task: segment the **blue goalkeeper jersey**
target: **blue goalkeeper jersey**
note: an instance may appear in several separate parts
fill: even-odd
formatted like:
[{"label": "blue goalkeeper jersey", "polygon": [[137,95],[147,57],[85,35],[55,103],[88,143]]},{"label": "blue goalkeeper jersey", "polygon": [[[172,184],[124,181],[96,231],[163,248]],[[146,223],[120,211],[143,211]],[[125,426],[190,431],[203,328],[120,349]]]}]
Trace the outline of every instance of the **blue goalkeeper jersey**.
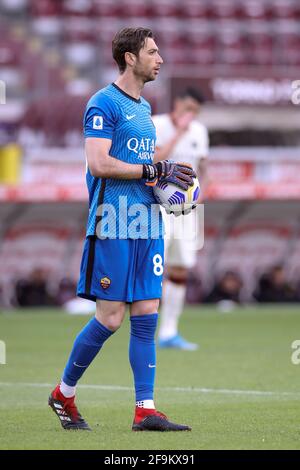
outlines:
[{"label": "blue goalkeeper jersey", "polygon": [[[146,186],[144,180],[127,180],[93,177],[87,167],[86,181],[89,193],[89,214],[87,228],[87,236],[94,235],[105,238],[161,238],[163,230],[161,214],[151,187]],[[128,95],[115,84],[110,84],[92,96],[87,105],[84,117],[84,136],[109,139],[111,140],[110,156],[131,164],[152,163],[154,157],[156,136],[155,128],[151,118],[151,107],[144,98],[136,99]]]}]

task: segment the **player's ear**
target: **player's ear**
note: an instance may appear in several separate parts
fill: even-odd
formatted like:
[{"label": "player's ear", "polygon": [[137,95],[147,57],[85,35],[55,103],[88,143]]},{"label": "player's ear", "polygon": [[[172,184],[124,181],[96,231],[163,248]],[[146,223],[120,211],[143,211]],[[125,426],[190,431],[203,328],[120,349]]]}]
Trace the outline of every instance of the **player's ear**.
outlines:
[{"label": "player's ear", "polygon": [[125,52],[125,60],[128,65],[132,67],[133,66],[134,66],[136,62],[136,58],[135,54],[134,54],[130,52]]}]

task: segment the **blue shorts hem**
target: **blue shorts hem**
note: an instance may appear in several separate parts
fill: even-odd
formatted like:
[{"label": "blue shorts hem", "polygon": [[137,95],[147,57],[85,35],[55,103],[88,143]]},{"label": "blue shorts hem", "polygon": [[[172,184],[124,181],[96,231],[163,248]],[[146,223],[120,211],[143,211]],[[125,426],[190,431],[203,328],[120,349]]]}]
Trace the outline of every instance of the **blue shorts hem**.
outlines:
[{"label": "blue shorts hem", "polygon": [[158,299],[160,300],[162,296],[162,295],[153,295],[149,296],[141,298],[134,298],[132,302],[134,302],[146,300],[153,300]]},{"label": "blue shorts hem", "polygon": [[127,303],[132,303],[133,301],[132,299],[116,297],[112,296],[106,296],[99,294],[96,295],[78,292],[77,291],[77,296],[82,298],[90,300],[96,302],[97,299],[102,300],[113,301],[117,301]]},{"label": "blue shorts hem", "polygon": [[90,294],[82,293],[78,293],[77,291],[77,296],[84,299],[90,300],[96,302],[96,297]]},{"label": "blue shorts hem", "polygon": [[99,295],[95,295],[84,293],[77,293],[77,296],[84,299],[90,300],[96,302],[97,299],[102,300],[113,301],[117,301],[127,303],[131,303],[139,301],[159,299],[160,300],[162,296],[160,295],[154,296],[156,295],[152,295],[145,297],[131,299],[125,298],[119,298],[103,296]]}]

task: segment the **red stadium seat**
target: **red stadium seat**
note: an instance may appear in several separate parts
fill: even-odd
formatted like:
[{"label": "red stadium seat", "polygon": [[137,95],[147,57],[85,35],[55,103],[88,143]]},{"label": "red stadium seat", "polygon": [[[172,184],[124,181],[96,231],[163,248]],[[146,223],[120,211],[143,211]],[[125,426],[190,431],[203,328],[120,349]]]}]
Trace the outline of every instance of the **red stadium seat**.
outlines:
[{"label": "red stadium seat", "polygon": [[31,0],[30,9],[31,14],[34,16],[56,16],[61,14],[62,13],[62,9],[63,3],[61,0]]},{"label": "red stadium seat", "polygon": [[244,65],[247,61],[246,51],[244,37],[237,32],[227,30],[222,32],[218,36],[218,53],[217,57],[219,63],[223,64],[232,65]]},{"label": "red stadium seat", "polygon": [[78,41],[95,42],[96,38],[95,32],[91,18],[85,18],[71,17],[64,21],[63,36],[63,40],[66,41],[76,42]]},{"label": "red stadium seat", "polygon": [[164,46],[161,50],[161,54],[162,56],[169,65],[171,64],[182,65],[189,64],[190,62],[189,50],[188,49],[184,47],[180,47],[180,48],[169,45],[170,46]]},{"label": "red stadium seat", "polygon": [[201,2],[198,0],[186,0],[182,2],[181,1],[180,10],[180,15],[181,17],[197,19],[208,19],[210,16],[210,12],[209,3],[207,2]]},{"label": "red stadium seat", "polygon": [[155,36],[156,41],[160,50],[160,52],[165,62],[169,64],[184,64],[188,63],[188,55],[185,49],[185,45],[186,46],[180,22],[175,18],[164,18],[158,20],[153,28]]},{"label": "red stadium seat", "polygon": [[235,0],[212,0],[211,5],[211,15],[216,19],[235,19],[239,17],[239,3]]},{"label": "red stadium seat", "polygon": [[71,64],[80,69],[84,69],[89,67],[93,65],[95,61],[96,50],[95,49],[95,45],[87,41],[76,41],[65,44],[64,49],[64,55],[66,59],[67,63]]},{"label": "red stadium seat", "polygon": [[248,63],[252,65],[259,65],[263,66],[270,65],[275,61],[274,49],[274,45],[272,35],[268,33],[264,33],[256,32],[248,36],[248,49],[249,47]]},{"label": "red stadium seat", "polygon": [[269,4],[261,0],[246,0],[248,1],[241,2],[240,5],[240,11],[241,17],[242,17],[247,20],[265,20],[269,18],[270,14]]},{"label": "red stadium seat", "polygon": [[17,65],[20,59],[21,47],[21,44],[20,47],[10,39],[1,37],[0,40],[0,64],[1,66],[6,65]]},{"label": "red stadium seat", "polygon": [[276,50],[277,56],[277,60],[278,64],[287,65],[300,65],[300,35],[296,33],[284,33],[286,34],[281,34],[276,37],[276,43],[277,47]]},{"label": "red stadium seat", "polygon": [[296,20],[299,16],[299,2],[294,0],[273,0],[271,7],[272,13],[273,18],[280,19],[292,20]]},{"label": "red stadium seat", "polygon": [[122,7],[121,3],[116,1],[116,2],[109,0],[94,0],[93,5],[93,13],[95,16],[104,17],[117,17],[122,15]]},{"label": "red stadium seat", "polygon": [[152,0],[151,3],[151,12],[154,17],[174,17],[178,16],[180,12],[179,7],[179,2],[176,0]]},{"label": "red stadium seat", "polygon": [[20,14],[26,14],[29,4],[30,0],[13,0],[15,1],[7,0],[1,0],[1,10],[7,14],[11,15]]},{"label": "red stadium seat", "polygon": [[114,18],[110,18],[110,20],[103,19],[99,20],[95,26],[95,35],[97,39],[97,56],[102,66],[105,64],[110,66],[115,65],[114,59],[112,57],[112,40],[116,32],[121,28],[120,21]]},{"label": "red stadium seat", "polygon": [[[64,268],[62,261],[67,248],[68,241],[70,234],[70,224],[64,222],[63,218],[54,213],[52,219],[56,221],[52,227],[43,214],[43,208],[39,207],[38,211],[35,205],[30,207],[26,223],[26,217],[16,225],[12,225],[6,235],[2,243],[1,264],[6,276],[23,276],[27,277],[34,267],[45,268],[48,272],[59,271],[63,272]],[[31,256],[34,248],[35,255]]]},{"label": "red stadium seat", "polygon": [[206,33],[198,29],[192,29],[186,32],[186,36],[188,41],[189,47],[189,57],[191,63],[200,64],[210,64],[214,63],[216,59],[215,48],[216,41],[215,40],[215,35],[208,33]]},{"label": "red stadium seat", "polygon": [[290,234],[290,227],[283,225],[279,227],[275,221],[268,222],[258,221],[256,223],[246,224],[242,224],[233,228],[228,234],[218,258],[217,266],[217,270],[221,272],[229,269],[240,272],[247,281],[247,289],[249,289],[249,293],[253,291],[255,278],[257,278],[257,269],[266,270],[275,263],[279,263],[284,258],[288,241]]},{"label": "red stadium seat", "polygon": [[77,16],[81,17],[92,16],[93,12],[93,0],[64,0],[62,3],[62,13],[66,16]]},{"label": "red stadium seat", "polygon": [[156,22],[155,33],[159,42],[160,47],[163,47],[163,45],[167,45],[175,47],[181,47],[182,43],[182,35],[179,22],[176,20],[172,21],[163,19]]},{"label": "red stadium seat", "polygon": [[149,16],[150,12],[150,7],[149,2],[142,0],[122,0],[119,2],[121,5],[120,9],[123,17],[125,18],[132,17],[141,18]]}]

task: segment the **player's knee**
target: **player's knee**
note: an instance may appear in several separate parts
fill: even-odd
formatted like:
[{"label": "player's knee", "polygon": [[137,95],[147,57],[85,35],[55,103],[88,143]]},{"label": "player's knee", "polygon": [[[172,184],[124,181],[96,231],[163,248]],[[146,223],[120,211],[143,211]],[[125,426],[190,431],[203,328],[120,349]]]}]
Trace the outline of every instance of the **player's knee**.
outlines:
[{"label": "player's knee", "polygon": [[152,300],[138,301],[133,303],[131,307],[131,315],[134,316],[139,315],[143,315],[155,313],[158,311],[159,303],[159,299],[150,299]]},{"label": "player's knee", "polygon": [[96,317],[99,322],[111,331],[115,331],[121,326],[123,319],[125,315],[126,307],[125,303],[121,302],[97,302]]},{"label": "player's knee", "polygon": [[188,275],[188,270],[185,268],[178,267],[173,267],[168,270],[167,277],[168,280],[176,284],[185,284],[187,283]]},{"label": "player's knee", "polygon": [[169,281],[175,283],[173,284],[181,285],[185,285],[187,282],[187,277],[179,276],[181,277],[177,276],[172,276],[168,277],[168,279]]},{"label": "player's knee", "polygon": [[96,316],[97,320],[107,328],[111,331],[115,331],[121,326],[125,313],[125,309],[121,308],[119,308],[112,312],[106,313],[108,312],[98,312],[97,310]]},{"label": "player's knee", "polygon": [[110,317],[105,319],[104,322],[106,323],[103,325],[111,331],[117,331],[120,327],[122,323],[123,318],[116,316],[112,316]]},{"label": "player's knee", "polygon": [[113,314],[114,315],[104,316],[100,316],[100,317],[96,315],[96,317],[100,323],[110,330],[110,331],[114,331],[118,330],[122,323],[123,319],[123,315]]}]

